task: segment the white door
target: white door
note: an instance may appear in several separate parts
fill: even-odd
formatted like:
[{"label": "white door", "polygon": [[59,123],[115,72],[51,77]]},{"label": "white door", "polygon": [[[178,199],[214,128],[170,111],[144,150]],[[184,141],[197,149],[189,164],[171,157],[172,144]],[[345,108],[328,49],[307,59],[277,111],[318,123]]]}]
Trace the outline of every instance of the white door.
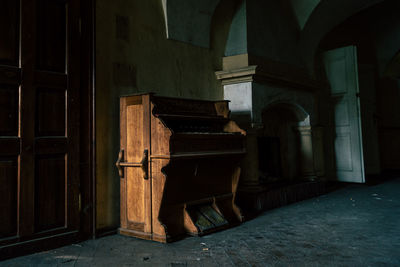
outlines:
[{"label": "white door", "polygon": [[325,52],[324,56],[324,60],[327,77],[329,81],[331,89],[330,95],[334,113],[334,146],[335,158],[334,167],[335,165],[337,180],[345,182],[354,182],[361,183],[365,182],[361,126],[359,91],[357,63],[357,55],[355,46],[349,46]]}]

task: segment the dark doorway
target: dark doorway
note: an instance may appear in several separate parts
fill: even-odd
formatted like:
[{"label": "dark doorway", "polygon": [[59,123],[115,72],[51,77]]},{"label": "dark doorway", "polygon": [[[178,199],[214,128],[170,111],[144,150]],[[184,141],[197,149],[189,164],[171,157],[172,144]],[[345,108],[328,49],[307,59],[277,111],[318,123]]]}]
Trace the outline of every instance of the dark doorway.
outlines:
[{"label": "dark doorway", "polygon": [[260,182],[265,183],[269,181],[276,181],[282,179],[281,163],[280,146],[280,142],[279,137],[270,137],[262,136],[257,138],[258,144],[258,150],[259,168],[261,177],[260,178]]}]

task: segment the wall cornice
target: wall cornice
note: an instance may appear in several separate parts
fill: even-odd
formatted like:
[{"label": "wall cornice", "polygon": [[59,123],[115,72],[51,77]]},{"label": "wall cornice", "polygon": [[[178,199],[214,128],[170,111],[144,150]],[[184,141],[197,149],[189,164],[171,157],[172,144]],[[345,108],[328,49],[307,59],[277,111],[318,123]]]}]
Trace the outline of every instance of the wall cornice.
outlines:
[{"label": "wall cornice", "polygon": [[268,59],[252,56],[248,54],[241,54],[243,55],[232,56],[223,58],[223,70],[215,72],[217,80],[221,80],[223,85],[254,81],[262,83],[268,83],[280,86],[288,87],[291,89],[297,89],[309,91],[315,91],[325,88],[327,84],[311,77],[304,69],[288,64]]}]

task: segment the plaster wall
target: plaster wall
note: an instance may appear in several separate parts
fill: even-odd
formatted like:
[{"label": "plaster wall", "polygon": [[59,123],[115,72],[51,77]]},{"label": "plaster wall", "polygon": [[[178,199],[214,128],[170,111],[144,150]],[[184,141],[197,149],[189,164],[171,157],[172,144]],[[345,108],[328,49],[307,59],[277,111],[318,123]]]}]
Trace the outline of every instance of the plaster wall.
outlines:
[{"label": "plaster wall", "polygon": [[243,82],[245,83],[232,84],[224,86],[224,100],[232,100],[229,105],[231,111],[232,117],[241,127],[246,129],[250,127],[250,123],[253,122],[253,101],[252,82]]},{"label": "plaster wall", "polygon": [[[379,73],[380,79],[378,83],[377,106],[377,118],[379,126],[380,147],[381,165],[383,170],[400,170],[400,86],[394,77],[400,77],[400,72],[388,69],[395,56],[400,50],[400,20],[398,13],[400,6],[399,1],[387,1],[387,5],[382,4],[382,7],[376,10],[376,20],[371,26],[376,36],[375,40],[376,50],[377,65]],[[393,77],[385,77],[387,76],[395,76]]]},{"label": "plaster wall", "polygon": [[246,1],[242,1],[238,7],[232,20],[232,24],[231,24],[227,41],[225,53],[225,56],[231,56],[236,55],[243,54],[247,53],[247,18]]},{"label": "plaster wall", "polygon": [[380,74],[383,74],[386,70],[387,66],[393,58],[400,50],[400,17],[398,16],[398,12],[400,8],[400,4],[398,1],[380,11],[379,15],[375,21],[372,25],[372,28],[375,34],[376,38],[375,42],[376,46],[376,56]]},{"label": "plaster wall", "polygon": [[[168,38],[181,41],[208,48],[210,43],[210,25],[214,11],[220,0],[204,0],[200,1],[196,0],[162,0],[164,8],[167,34]],[[183,9],[186,12],[182,12]]]},{"label": "plaster wall", "polygon": [[221,22],[217,17],[213,23],[211,37],[211,49],[204,48],[177,41],[167,39],[162,0],[116,0],[112,1],[102,0],[96,0],[96,138],[96,179],[97,199],[96,208],[97,212],[96,221],[97,230],[115,229],[119,224],[119,177],[114,164],[119,150],[119,96],[129,94],[141,92],[154,92],[160,95],[196,98],[203,99],[223,99],[223,89],[215,78],[214,71],[222,68],[221,61],[225,47],[218,44],[225,44],[226,37],[223,33],[228,31],[230,22],[229,18],[224,17],[224,13],[219,12]]},{"label": "plaster wall", "polygon": [[226,47],[225,56],[230,56],[244,54],[248,54],[255,56],[298,66],[302,65],[297,54],[297,41],[300,29],[290,2],[285,1],[246,0],[242,1],[233,18]]},{"label": "plaster wall", "polygon": [[275,1],[253,0],[247,0],[247,14],[251,14],[247,20],[248,49],[248,53],[252,55],[266,58],[272,60],[294,65],[301,66],[297,52],[297,41],[299,34],[299,29],[293,10],[287,1]]},{"label": "plaster wall", "polygon": [[399,80],[386,78],[388,79],[381,79],[379,85],[379,92],[377,100],[378,111],[377,116],[379,124],[380,150],[382,170],[400,170],[400,97],[400,84]]}]

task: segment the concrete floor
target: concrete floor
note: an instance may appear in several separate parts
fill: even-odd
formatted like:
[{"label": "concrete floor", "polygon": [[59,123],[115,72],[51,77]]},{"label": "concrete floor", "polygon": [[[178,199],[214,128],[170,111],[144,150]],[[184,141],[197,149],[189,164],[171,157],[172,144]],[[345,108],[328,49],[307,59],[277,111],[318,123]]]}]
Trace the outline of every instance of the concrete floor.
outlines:
[{"label": "concrete floor", "polygon": [[234,228],[202,237],[192,237],[170,244],[163,244],[115,235],[68,246],[58,249],[0,262],[0,266],[166,266],[400,266],[400,179],[395,179],[376,186],[358,185],[351,185],[329,194],[266,212],[254,219]]}]

